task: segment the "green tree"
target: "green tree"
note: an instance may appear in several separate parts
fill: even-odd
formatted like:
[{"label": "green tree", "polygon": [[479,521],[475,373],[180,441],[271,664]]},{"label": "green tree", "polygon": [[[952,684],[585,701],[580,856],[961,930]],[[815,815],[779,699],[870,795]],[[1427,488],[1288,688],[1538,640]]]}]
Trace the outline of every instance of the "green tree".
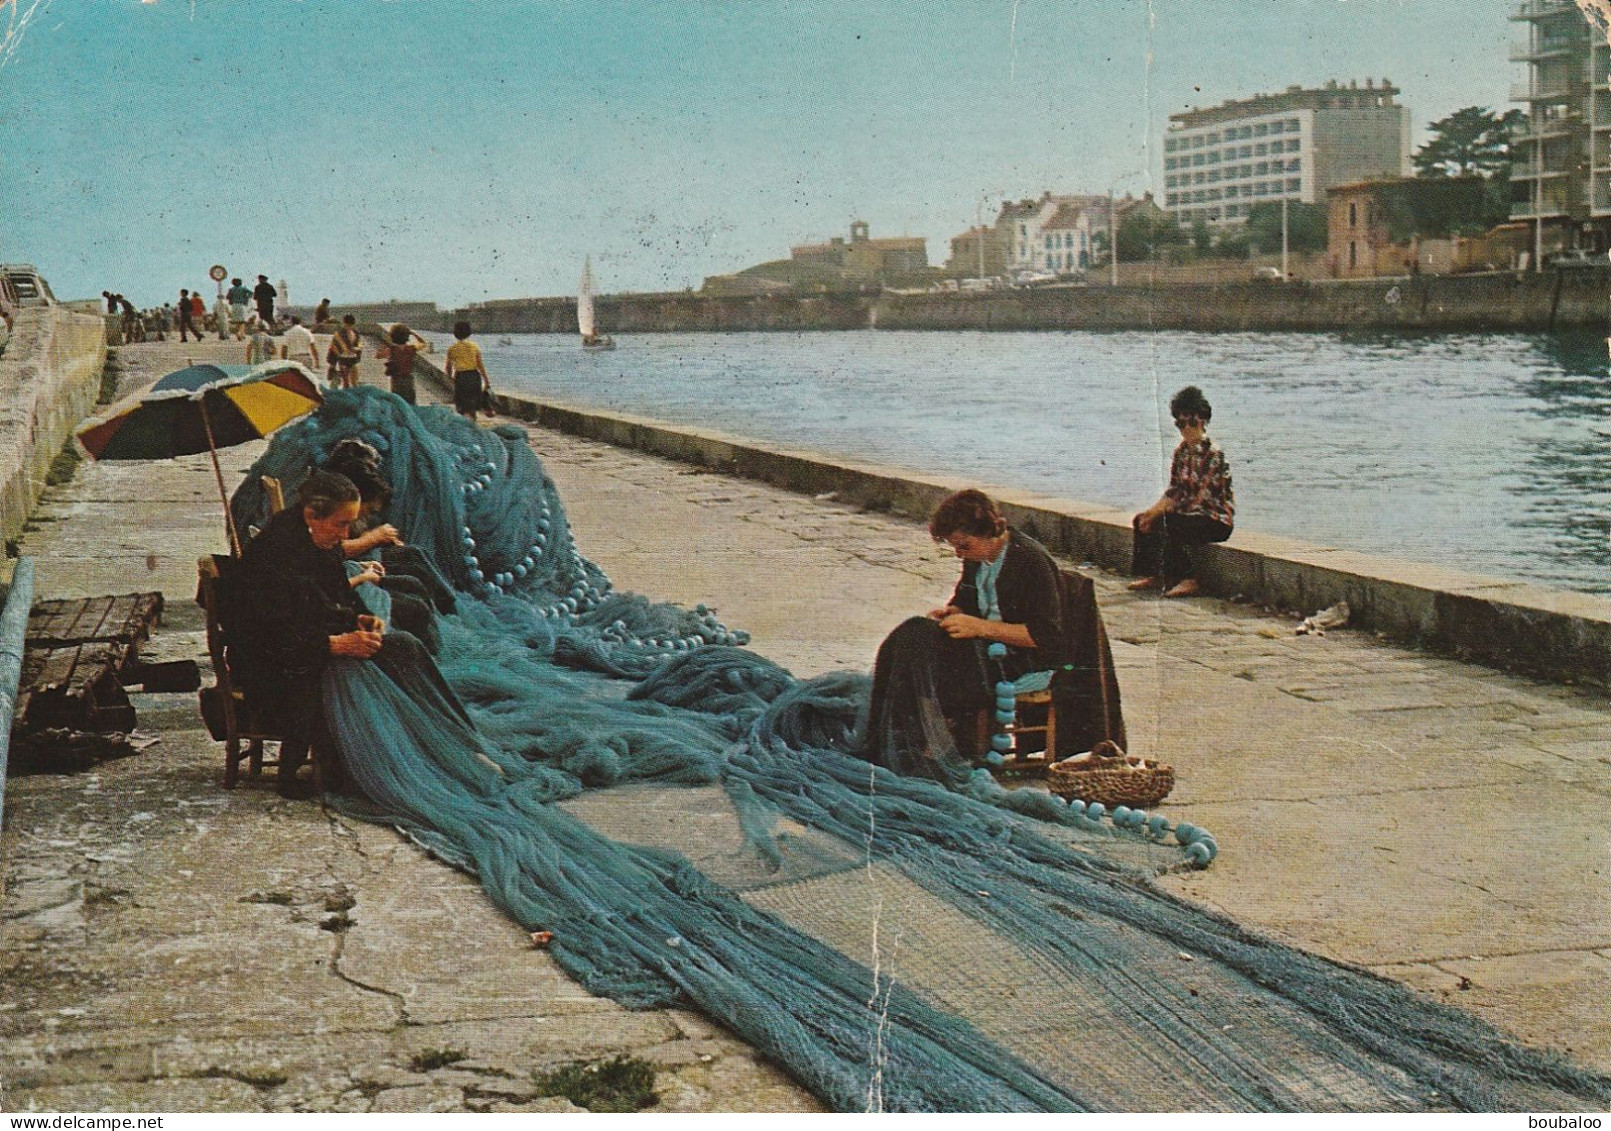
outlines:
[{"label": "green tree", "polygon": [[1166,215],[1142,208],[1135,208],[1119,222],[1117,237],[1118,257],[1120,261],[1140,261],[1152,259],[1162,249],[1181,245],[1187,242],[1187,234]]},{"label": "green tree", "polygon": [[1517,108],[1497,116],[1485,107],[1471,106],[1457,110],[1452,114],[1429,125],[1431,136],[1412,158],[1418,176],[1425,178],[1448,176],[1508,174],[1511,160],[1510,138],[1515,129],[1525,123],[1526,115]]},{"label": "green tree", "polygon": [[[1290,202],[1287,207],[1287,233],[1289,250],[1295,252],[1323,251],[1327,245],[1328,231],[1327,209],[1320,205]],[[1282,245],[1282,207],[1280,203],[1266,201],[1251,205],[1244,230],[1248,242],[1264,254],[1278,253]]]},{"label": "green tree", "polygon": [[1191,243],[1196,252],[1200,255],[1205,255],[1209,253],[1212,243],[1212,231],[1205,220],[1198,218],[1193,223],[1191,231]]}]

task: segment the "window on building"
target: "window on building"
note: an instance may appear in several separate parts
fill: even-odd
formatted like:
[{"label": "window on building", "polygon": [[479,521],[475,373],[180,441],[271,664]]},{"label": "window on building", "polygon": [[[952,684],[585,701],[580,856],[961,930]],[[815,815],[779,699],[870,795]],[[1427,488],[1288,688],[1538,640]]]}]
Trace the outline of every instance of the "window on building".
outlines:
[{"label": "window on building", "polygon": [[1293,158],[1288,161],[1286,167],[1288,172],[1301,172],[1301,159]]},{"label": "window on building", "polygon": [[1300,120],[1296,118],[1286,119],[1286,127],[1289,132],[1298,132],[1300,129]]},{"label": "window on building", "polygon": [[1266,156],[1270,148],[1265,143],[1259,143],[1254,148],[1254,152],[1255,156]]},{"label": "window on building", "polygon": [[1165,199],[1165,203],[1167,207],[1174,207],[1177,203],[1177,194],[1173,193],[1167,193]]},{"label": "window on building", "polygon": [[1208,217],[1210,220],[1217,221],[1221,218],[1221,210],[1216,207],[1208,210]]},{"label": "window on building", "polygon": [[1205,173],[1197,173],[1193,175],[1193,184],[1198,185],[1205,183]]},{"label": "window on building", "polygon": [[1173,170],[1176,166],[1176,162],[1174,158],[1170,157],[1165,159],[1165,170]]},{"label": "window on building", "polygon": [[1240,157],[1245,159],[1253,156],[1253,148],[1249,145],[1240,147]]},{"label": "window on building", "polygon": [[1205,155],[1200,153],[1192,155],[1192,165],[1195,167],[1201,167],[1205,162]]},{"label": "window on building", "polygon": [[1047,235],[1044,240],[1044,249],[1048,251],[1052,250],[1053,244],[1052,236]]},{"label": "window on building", "polygon": [[1286,144],[1286,148],[1288,152],[1299,152],[1301,149],[1301,143],[1299,139],[1294,138],[1288,140]]},{"label": "window on building", "polygon": [[1219,144],[1220,140],[1220,134],[1216,132],[1210,132],[1206,138],[1206,144],[1210,145],[1210,146]]},{"label": "window on building", "polygon": [[1261,176],[1267,175],[1269,171],[1269,162],[1258,162],[1255,167],[1255,174]]},{"label": "window on building", "polygon": [[1217,183],[1220,179],[1221,175],[1218,169],[1208,171],[1207,177],[1208,183]]},{"label": "window on building", "polygon": [[1266,137],[1269,131],[1269,127],[1267,123],[1258,123],[1254,128],[1254,137]]},{"label": "window on building", "polygon": [[1289,178],[1286,182],[1286,190],[1291,193],[1301,192],[1302,183],[1301,178]]},{"label": "window on building", "polygon": [[1350,228],[1357,227],[1358,217],[1357,202],[1350,202],[1348,208],[1348,223]]},{"label": "window on building", "polygon": [[1207,156],[1207,163],[1216,165],[1219,164],[1221,159],[1221,155],[1219,151],[1215,150],[1208,153]]},{"label": "window on building", "polygon": [[1351,240],[1349,243],[1349,251],[1348,255],[1349,261],[1349,268],[1353,269],[1357,267],[1357,244]]},{"label": "window on building", "polygon": [[1165,138],[1165,153],[1171,153],[1175,151],[1177,146],[1177,139],[1173,138]]}]

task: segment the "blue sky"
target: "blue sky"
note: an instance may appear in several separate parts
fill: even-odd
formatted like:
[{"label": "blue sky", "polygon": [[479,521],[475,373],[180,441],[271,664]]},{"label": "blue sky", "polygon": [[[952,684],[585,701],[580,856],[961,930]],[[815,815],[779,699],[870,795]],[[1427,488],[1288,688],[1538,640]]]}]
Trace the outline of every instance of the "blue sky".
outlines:
[{"label": "blue sky", "polygon": [[[932,262],[944,260],[948,238],[972,224],[981,196],[1021,195],[1153,188],[1161,172],[1158,143],[1170,112],[1301,83],[1391,77],[1417,128],[1465,104],[1501,108],[1520,70],[1506,62],[1508,43],[1521,35],[1497,0],[724,0],[39,0],[17,50],[0,58],[0,259],[35,261],[64,298],[119,289],[143,305],[201,285],[210,264],[289,281],[293,299],[429,298],[448,305],[494,297],[570,293],[589,253],[602,290],[677,290],[868,221],[875,235],[926,235]],[[36,1],[0,0],[0,36]]]}]

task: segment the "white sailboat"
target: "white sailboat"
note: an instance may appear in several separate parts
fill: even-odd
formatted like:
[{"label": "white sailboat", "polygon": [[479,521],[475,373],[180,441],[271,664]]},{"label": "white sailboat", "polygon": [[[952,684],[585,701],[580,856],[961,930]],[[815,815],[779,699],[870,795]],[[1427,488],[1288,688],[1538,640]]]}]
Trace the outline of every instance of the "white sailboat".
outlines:
[{"label": "white sailboat", "polygon": [[578,325],[584,350],[592,351],[613,350],[616,346],[612,337],[598,335],[592,289],[592,281],[590,261],[589,257],[584,260],[584,267],[578,292],[577,309]]}]

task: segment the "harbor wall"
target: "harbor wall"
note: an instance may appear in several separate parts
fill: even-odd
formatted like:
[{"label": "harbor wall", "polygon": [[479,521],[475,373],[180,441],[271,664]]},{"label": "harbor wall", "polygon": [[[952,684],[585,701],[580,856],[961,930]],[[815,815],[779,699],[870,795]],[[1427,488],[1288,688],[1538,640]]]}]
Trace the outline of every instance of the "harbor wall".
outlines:
[{"label": "harbor wall", "polygon": [[[1206,592],[1306,614],[1346,600],[1352,612],[1351,626],[1415,646],[1494,666],[1564,681],[1611,687],[1611,600],[1250,532],[1238,531],[1227,543],[1202,550],[1199,575]],[[737,436],[499,393],[494,398],[500,413],[554,430],[689,463],[715,472],[813,495],[831,494],[840,502],[924,520],[942,498],[963,486],[981,486],[999,500],[1008,519],[1060,555],[1116,572],[1128,571],[1131,551],[1130,514],[1100,505],[822,456],[815,452],[772,449]],[[416,375],[445,386],[440,368],[420,357]]]},{"label": "harbor wall", "polygon": [[[1539,332],[1560,328],[1607,328],[1611,270],[1562,269],[1539,274],[1504,272],[1453,276],[1431,275],[1385,279],[1059,287],[970,293],[876,294],[847,293],[811,296],[707,296],[694,293],[604,296],[596,299],[600,326],[610,333],[840,330],[874,328],[893,330],[1098,330],[1460,332],[1481,331]],[[576,333],[575,300],[567,297],[492,302],[410,320],[412,327],[447,331],[456,319],[470,320],[477,333]]]},{"label": "harbor wall", "polygon": [[74,428],[94,409],[106,354],[104,325],[100,316],[73,312],[60,307],[25,307],[19,313],[10,339],[0,357],[0,535],[11,540],[20,532],[44,486],[49,466]]}]

